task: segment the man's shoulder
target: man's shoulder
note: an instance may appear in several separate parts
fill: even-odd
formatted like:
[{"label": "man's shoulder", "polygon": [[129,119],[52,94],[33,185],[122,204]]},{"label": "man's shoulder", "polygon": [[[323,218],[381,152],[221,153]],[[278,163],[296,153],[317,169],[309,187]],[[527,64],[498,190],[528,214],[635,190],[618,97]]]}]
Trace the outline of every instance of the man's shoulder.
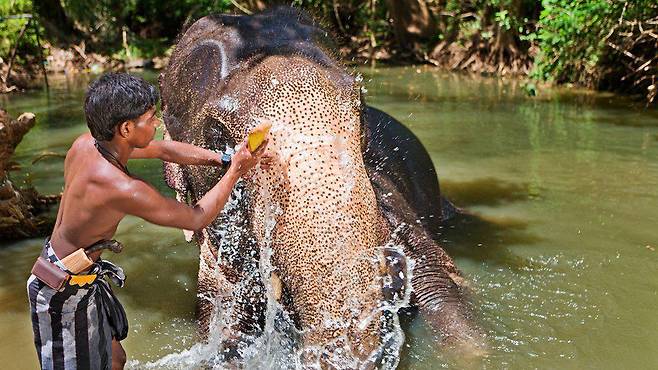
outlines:
[{"label": "man's shoulder", "polygon": [[88,182],[99,186],[113,195],[118,192],[127,191],[135,185],[135,179],[127,175],[100,155],[97,151],[94,145],[95,140],[89,133],[85,133],[76,138],[69,151],[67,157],[71,157],[71,170],[76,172],[76,177],[81,176]]},{"label": "man's shoulder", "polygon": [[67,159],[72,159],[80,153],[84,153],[89,151],[90,149],[94,147],[94,139],[88,132],[77,137],[73,142],[67,153]]},{"label": "man's shoulder", "polygon": [[82,134],[75,139],[71,147],[71,149],[78,149],[81,147],[88,147],[93,146],[94,139],[91,134],[87,132],[87,133]]},{"label": "man's shoulder", "polygon": [[94,194],[93,197],[110,208],[121,209],[125,203],[134,201],[135,197],[144,192],[143,182],[137,179],[127,176],[122,172],[110,164],[101,162],[96,170],[87,172],[87,195]]}]

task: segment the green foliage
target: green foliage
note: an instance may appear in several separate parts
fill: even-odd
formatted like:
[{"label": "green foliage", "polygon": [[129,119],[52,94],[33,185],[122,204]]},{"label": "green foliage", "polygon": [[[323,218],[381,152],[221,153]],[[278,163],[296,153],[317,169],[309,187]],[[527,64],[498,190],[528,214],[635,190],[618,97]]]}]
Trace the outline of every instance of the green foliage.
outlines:
[{"label": "green foliage", "polygon": [[[103,53],[124,57],[151,57],[162,54],[172,42],[183,26],[205,15],[217,13],[225,13],[232,8],[230,0],[171,0],[167,1],[153,0],[103,0],[91,2],[87,0],[61,0],[68,17],[73,20],[87,38],[91,47]],[[128,47],[128,52],[124,46],[124,33]]]},{"label": "green foliage", "polygon": [[[19,34],[24,25],[28,22],[28,19],[22,18],[13,19],[7,17],[23,14],[30,14],[32,11],[32,2],[29,0],[10,0],[8,1],[0,1],[0,58],[4,59],[5,63],[9,62],[10,55],[12,50],[17,44]],[[17,52],[15,64],[23,64],[31,60],[30,56],[38,54],[36,33],[33,26],[30,26],[18,44]],[[44,35],[42,29],[40,34]]]},{"label": "green foliage", "polygon": [[361,37],[365,36],[377,40],[389,40],[393,38],[392,28],[387,18],[387,8],[382,4],[385,2],[350,0],[339,0],[335,2],[323,0],[292,0],[291,5],[295,7],[304,9],[323,25],[326,29],[337,31],[346,40],[352,37]]},{"label": "green foliage", "polygon": [[[230,0],[171,0],[167,1],[151,0],[60,0],[67,17],[83,35],[77,42],[85,41],[88,50],[122,59],[139,58],[149,58],[165,54],[183,25],[191,22],[207,14],[224,13],[233,8]],[[0,56],[7,62],[22,27],[28,19],[9,19],[6,17],[18,14],[32,14],[34,10],[32,0],[6,0],[0,2]],[[38,54],[36,34],[31,26],[19,43],[16,60],[17,64],[29,63],[35,59]],[[41,37],[46,36],[43,28],[39,26]],[[35,13],[33,22],[39,23]]]},{"label": "green foliage", "polygon": [[[608,46],[615,29],[622,24],[622,20],[647,20],[658,15],[658,8],[654,0],[615,1],[603,0],[544,0],[538,37],[540,51],[537,57],[533,76],[538,79],[577,83],[589,86],[596,86],[604,73],[604,62],[613,68],[623,69],[622,56]],[[615,55],[614,59],[616,66],[610,64],[610,55]]]},{"label": "green foliage", "polygon": [[575,82],[589,85],[596,75],[596,65],[604,45],[603,40],[614,17],[618,12],[616,3],[605,0],[583,0],[579,1],[563,0],[544,0],[540,21],[538,36],[540,51],[536,62],[535,77],[547,80],[554,80],[558,82]]},{"label": "green foliage", "polygon": [[[454,57],[468,59],[475,53],[481,62],[471,64],[484,71],[487,64],[495,66],[489,70],[500,71],[509,66],[515,71],[525,72],[534,61],[533,78],[561,83],[570,82],[596,87],[614,88],[623,84],[631,84],[645,90],[656,82],[634,83],[642,78],[653,82],[657,74],[655,64],[641,65],[656,56],[655,41],[638,30],[638,23],[655,29],[658,22],[658,2],[650,0],[424,0],[437,25],[435,35],[422,39],[417,55],[429,54],[438,43],[459,45],[463,53],[456,53]],[[73,24],[78,34],[73,42],[85,42],[87,50],[120,59],[149,58],[166,54],[181,29],[204,15],[235,11],[235,3],[230,0],[59,0],[68,24]],[[360,53],[372,47],[391,49],[406,47],[398,44],[392,26],[394,14],[387,8],[388,1],[336,0],[291,0],[288,4],[305,9],[327,29],[335,31],[340,46],[347,46]],[[6,62],[25,19],[4,19],[0,24],[0,55]],[[23,13],[32,13],[37,0],[0,0],[0,17]],[[19,44],[17,63],[30,63],[38,53],[35,33],[30,29]],[[641,32],[648,41],[637,41]],[[447,57],[448,65],[459,65]],[[48,11],[40,15],[47,20]],[[448,52],[451,48],[436,48]],[[635,60],[630,60],[628,54],[634,55]]]},{"label": "green foliage", "polygon": [[456,37],[458,42],[462,43],[473,37],[479,37],[490,42],[502,34],[509,36],[508,42],[514,42],[516,47],[527,51],[535,40],[535,32],[539,6],[538,2],[533,0],[477,0],[473,1],[447,0],[443,13],[451,15],[444,29],[444,33],[449,34],[457,29]]}]

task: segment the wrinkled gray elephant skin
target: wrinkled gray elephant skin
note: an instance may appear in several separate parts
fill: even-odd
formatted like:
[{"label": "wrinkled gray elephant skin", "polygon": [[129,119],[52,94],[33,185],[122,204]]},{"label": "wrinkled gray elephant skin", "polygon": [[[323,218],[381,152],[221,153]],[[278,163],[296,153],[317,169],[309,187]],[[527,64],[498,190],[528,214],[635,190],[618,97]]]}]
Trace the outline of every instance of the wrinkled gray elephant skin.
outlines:
[{"label": "wrinkled gray elephant skin", "polygon": [[[325,31],[295,9],[282,8],[254,16],[210,16],[200,19],[181,35],[160,82],[166,131],[171,138],[219,151],[238,143],[264,118],[273,122],[268,149],[277,155],[270,171],[256,169],[237,186],[225,210],[211,226],[193,235],[200,248],[199,293],[199,319],[201,332],[207,333],[213,313],[221,312],[221,323],[213,323],[212,330],[224,330],[229,338],[260,335],[263,325],[267,283],[260,261],[262,250],[271,250],[271,263],[283,286],[283,299],[301,331],[303,346],[323,346],[330,352],[344,344],[364,363],[381,343],[382,322],[381,303],[402,294],[410,282],[413,303],[446,342],[473,342],[479,333],[470,320],[469,310],[457,282],[461,279],[453,261],[435,241],[442,219],[456,210],[440,196],[437,175],[427,152],[409,130],[385,113],[363,105],[360,82],[331,57],[331,44]],[[195,202],[217,182],[222,172],[216,168],[166,165],[166,179],[181,201]],[[414,266],[410,279],[399,267]],[[381,285],[386,276],[393,277],[392,283]]]}]

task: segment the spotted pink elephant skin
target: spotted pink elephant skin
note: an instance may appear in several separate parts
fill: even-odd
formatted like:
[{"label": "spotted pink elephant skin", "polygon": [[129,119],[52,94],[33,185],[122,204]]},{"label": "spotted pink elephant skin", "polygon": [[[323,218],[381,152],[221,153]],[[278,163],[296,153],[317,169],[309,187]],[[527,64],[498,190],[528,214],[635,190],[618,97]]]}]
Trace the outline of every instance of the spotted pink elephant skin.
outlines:
[{"label": "spotted pink elephant skin", "polygon": [[[193,236],[201,251],[198,286],[200,331],[207,334],[213,313],[221,312],[222,322],[211,329],[235,333],[228,337],[257,337],[262,332],[267,291],[260,258],[264,250],[272,250],[271,263],[283,286],[283,301],[303,333],[301,340],[304,344],[336,346],[348,341],[358,357],[365,358],[380,344],[382,313],[372,314],[379,303],[410,287],[413,291],[411,302],[445,340],[469,338],[480,331],[472,324],[469,307],[457,282],[460,274],[453,261],[437,243],[437,232],[443,219],[456,211],[440,194],[436,172],[427,152],[409,129],[385,113],[365,105],[359,80],[333,57],[331,37],[304,14],[288,7],[253,16],[218,15],[201,18],[181,34],[166,70],[159,76],[166,130],[170,138],[219,151],[239,143],[263,118],[273,122],[268,148],[276,156],[270,171],[255,169],[237,185],[226,208],[213,224]],[[194,204],[216,183],[223,173],[220,168],[166,165],[166,181],[176,192],[179,200]],[[386,265],[386,245],[398,245],[405,258],[414,260],[412,278],[397,283],[397,293],[377,283],[383,275],[400,272]]]}]

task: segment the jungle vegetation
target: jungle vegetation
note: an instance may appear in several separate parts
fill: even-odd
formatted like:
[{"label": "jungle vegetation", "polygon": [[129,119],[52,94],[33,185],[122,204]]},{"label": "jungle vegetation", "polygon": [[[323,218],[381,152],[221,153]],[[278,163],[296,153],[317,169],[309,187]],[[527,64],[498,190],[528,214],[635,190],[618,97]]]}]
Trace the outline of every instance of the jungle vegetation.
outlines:
[{"label": "jungle vegetation", "polygon": [[[280,4],[297,6],[309,12],[334,34],[343,57],[354,62],[378,60],[394,63],[427,63],[450,69],[489,74],[527,76],[535,80],[559,83],[571,83],[591,88],[609,90],[642,96],[651,104],[657,94],[658,58],[658,3],[654,0],[489,0],[290,0]],[[131,63],[166,56],[178,33],[196,19],[210,13],[254,13],[275,4],[259,0],[1,0],[0,5],[0,56],[2,60],[1,82],[6,87],[17,81],[6,78],[8,63],[24,69],[28,75],[38,76],[39,61],[46,57],[51,71],[56,61],[55,55],[63,49],[71,59],[86,68],[98,63],[120,67]],[[15,18],[26,13],[34,18]]]}]

